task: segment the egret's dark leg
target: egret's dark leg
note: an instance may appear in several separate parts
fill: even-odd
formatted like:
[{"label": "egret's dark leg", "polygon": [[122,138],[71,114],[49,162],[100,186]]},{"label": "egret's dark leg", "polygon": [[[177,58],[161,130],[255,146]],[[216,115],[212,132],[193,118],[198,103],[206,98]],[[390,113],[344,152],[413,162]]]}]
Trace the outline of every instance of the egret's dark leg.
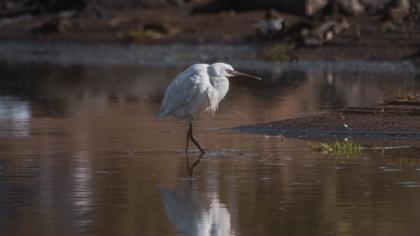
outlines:
[{"label": "egret's dark leg", "polygon": [[192,128],[189,128],[186,134],[186,146],[185,151],[188,156],[189,141],[190,137],[191,130],[190,132],[190,129]]},{"label": "egret's dark leg", "polygon": [[202,157],[203,157],[204,153],[200,153],[200,154],[195,162],[190,166],[189,163],[189,156],[188,154],[186,155],[187,159],[187,172],[189,176],[190,177],[192,178],[193,177],[193,173],[194,169],[199,163],[200,162]]},{"label": "egret's dark leg", "polygon": [[188,152],[188,138],[190,138],[193,143],[194,143],[201,152],[203,155],[205,152],[200,145],[195,139],[193,136],[192,125],[192,121],[190,117],[189,122],[189,128],[187,132],[187,147],[186,152]]},{"label": "egret's dark leg", "polygon": [[186,154],[186,168],[187,172],[191,178],[190,170],[190,166],[189,155],[187,151]]},{"label": "egret's dark leg", "polygon": [[193,173],[194,169],[199,163],[200,162],[202,157],[203,157],[204,153],[202,152],[194,163],[190,166],[189,171],[190,177],[193,177]]}]

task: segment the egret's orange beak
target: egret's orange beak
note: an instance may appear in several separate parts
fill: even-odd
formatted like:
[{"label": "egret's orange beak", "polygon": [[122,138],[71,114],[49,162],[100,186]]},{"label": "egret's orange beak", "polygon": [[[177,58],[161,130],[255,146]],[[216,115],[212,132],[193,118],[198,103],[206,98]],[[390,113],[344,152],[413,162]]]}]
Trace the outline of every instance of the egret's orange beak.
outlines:
[{"label": "egret's orange beak", "polygon": [[233,70],[235,71],[229,71],[229,74],[233,77],[243,77],[250,78],[258,80],[262,80],[261,78],[251,75],[237,71]]}]

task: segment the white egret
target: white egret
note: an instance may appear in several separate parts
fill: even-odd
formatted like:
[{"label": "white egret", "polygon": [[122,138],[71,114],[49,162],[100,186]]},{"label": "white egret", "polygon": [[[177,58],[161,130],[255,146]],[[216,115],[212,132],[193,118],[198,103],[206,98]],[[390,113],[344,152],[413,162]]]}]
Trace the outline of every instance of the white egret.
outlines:
[{"label": "white egret", "polygon": [[203,149],[193,136],[192,127],[192,121],[195,116],[202,111],[210,112],[213,116],[218,108],[219,102],[224,98],[229,89],[229,82],[228,78],[233,77],[246,77],[261,80],[260,78],[234,70],[232,66],[228,64],[219,62],[210,65],[206,64],[196,64],[192,65],[179,74],[171,83],[166,90],[165,94],[158,117],[160,120],[172,115],[178,118],[187,118],[189,121],[189,128],[186,137],[186,152],[188,152],[189,138],[193,142],[202,153],[204,153]]}]

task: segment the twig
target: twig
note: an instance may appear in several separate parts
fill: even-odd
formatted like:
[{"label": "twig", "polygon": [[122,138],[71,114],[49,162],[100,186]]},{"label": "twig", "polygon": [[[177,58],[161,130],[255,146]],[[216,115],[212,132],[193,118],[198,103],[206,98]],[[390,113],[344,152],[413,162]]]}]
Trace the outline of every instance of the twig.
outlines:
[{"label": "twig", "polygon": [[362,147],[362,149],[367,150],[385,150],[400,149],[408,149],[413,147],[411,146],[387,146],[385,147]]}]

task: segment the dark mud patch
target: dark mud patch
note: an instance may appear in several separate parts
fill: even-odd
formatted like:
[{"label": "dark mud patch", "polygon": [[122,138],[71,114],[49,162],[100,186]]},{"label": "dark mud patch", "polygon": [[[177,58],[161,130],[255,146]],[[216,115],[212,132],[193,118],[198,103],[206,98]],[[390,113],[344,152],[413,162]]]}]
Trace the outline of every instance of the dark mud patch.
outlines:
[{"label": "dark mud patch", "polygon": [[236,131],[249,133],[298,138],[313,140],[323,140],[334,139],[338,140],[348,138],[370,145],[385,144],[404,144],[416,146],[420,146],[420,101],[414,100],[401,99],[388,102],[382,106],[367,108],[345,108],[332,112],[318,114],[306,117],[296,118],[272,122],[239,127],[234,128]]}]

